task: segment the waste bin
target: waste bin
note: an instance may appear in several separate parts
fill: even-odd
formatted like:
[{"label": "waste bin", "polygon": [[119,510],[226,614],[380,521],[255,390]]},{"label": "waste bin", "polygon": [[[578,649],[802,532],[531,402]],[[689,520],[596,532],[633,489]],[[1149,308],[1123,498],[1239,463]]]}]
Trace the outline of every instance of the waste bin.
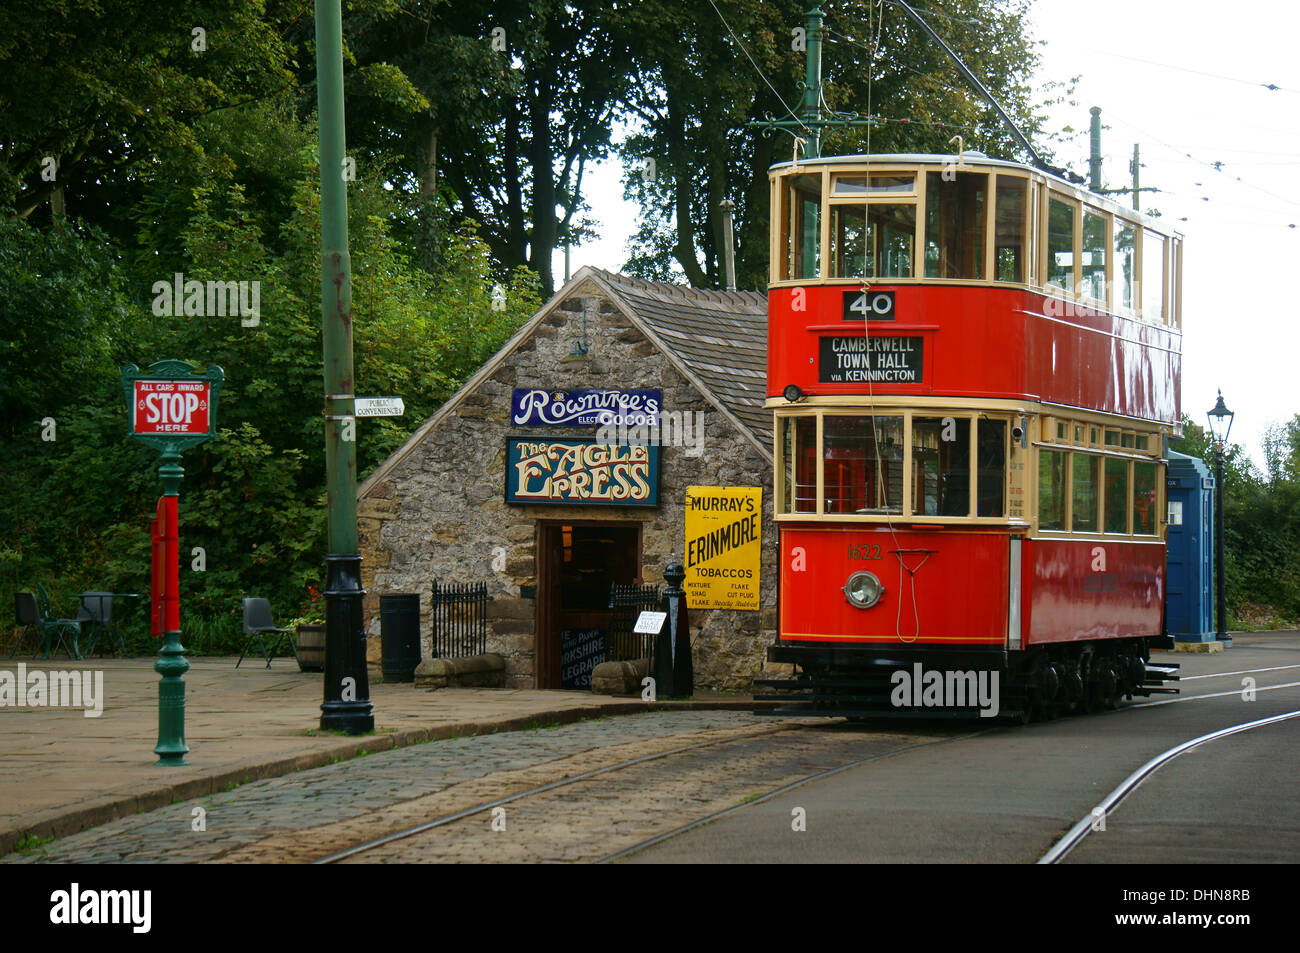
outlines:
[{"label": "waste bin", "polygon": [[398,593],[380,595],[382,659],[382,674],[385,682],[413,682],[415,670],[420,661],[419,594]]}]

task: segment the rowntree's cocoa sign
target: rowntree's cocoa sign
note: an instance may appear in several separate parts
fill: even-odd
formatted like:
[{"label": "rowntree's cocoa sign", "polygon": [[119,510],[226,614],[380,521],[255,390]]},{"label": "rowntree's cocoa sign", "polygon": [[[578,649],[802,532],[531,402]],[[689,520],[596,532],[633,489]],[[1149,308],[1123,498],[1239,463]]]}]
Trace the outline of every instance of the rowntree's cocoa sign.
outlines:
[{"label": "rowntree's cocoa sign", "polygon": [[544,503],[586,505],[657,506],[659,479],[659,447],[642,445],[609,445],[598,443],[593,439],[542,440],[526,437],[509,437],[507,441],[505,501],[509,504]]},{"label": "rowntree's cocoa sign", "polygon": [[513,389],[511,422],[515,425],[544,426],[581,426],[625,423],[629,426],[657,425],[662,402],[662,390],[601,390],[583,389],[569,390]]}]

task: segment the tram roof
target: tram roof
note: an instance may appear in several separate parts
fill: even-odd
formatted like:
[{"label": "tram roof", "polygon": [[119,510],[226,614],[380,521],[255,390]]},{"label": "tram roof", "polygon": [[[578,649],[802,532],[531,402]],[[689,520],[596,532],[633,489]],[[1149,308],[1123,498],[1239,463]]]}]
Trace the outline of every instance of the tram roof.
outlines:
[{"label": "tram roof", "polygon": [[[1125,206],[1111,197],[1093,192],[1085,186],[1072,182],[1060,176],[1021,162],[994,158],[973,150],[967,150],[960,155],[961,169],[968,170],[972,167],[1002,168],[1035,175],[1077,198],[1132,219],[1137,219],[1145,226],[1161,233],[1182,239],[1184,235],[1160,219]],[[825,156],[775,163],[768,168],[769,175],[804,167],[820,169],[827,167],[872,165],[950,165],[956,156],[951,154],[892,153]]]}]

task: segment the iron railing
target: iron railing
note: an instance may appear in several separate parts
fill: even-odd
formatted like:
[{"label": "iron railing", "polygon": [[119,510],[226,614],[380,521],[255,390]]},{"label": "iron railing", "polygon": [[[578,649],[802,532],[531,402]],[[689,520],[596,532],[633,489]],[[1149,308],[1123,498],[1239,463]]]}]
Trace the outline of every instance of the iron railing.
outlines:
[{"label": "iron railing", "polygon": [[431,638],[432,658],[460,658],[483,654],[486,650],[486,634],[487,584],[483,582],[472,584],[440,584],[435,580],[432,589],[432,627]]},{"label": "iron railing", "polygon": [[656,585],[616,584],[611,584],[610,597],[611,620],[607,648],[607,661],[635,660],[650,657],[650,641],[652,636],[638,634],[632,631],[640,611],[659,611],[661,598],[660,587]]}]

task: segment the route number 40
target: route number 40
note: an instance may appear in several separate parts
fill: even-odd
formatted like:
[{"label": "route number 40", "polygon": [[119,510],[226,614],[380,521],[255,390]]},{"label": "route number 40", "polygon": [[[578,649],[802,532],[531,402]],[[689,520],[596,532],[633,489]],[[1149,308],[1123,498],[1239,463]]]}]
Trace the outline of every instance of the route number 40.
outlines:
[{"label": "route number 40", "polygon": [[894,320],[895,294],[891,291],[869,291],[846,291],[844,295],[844,320]]}]

